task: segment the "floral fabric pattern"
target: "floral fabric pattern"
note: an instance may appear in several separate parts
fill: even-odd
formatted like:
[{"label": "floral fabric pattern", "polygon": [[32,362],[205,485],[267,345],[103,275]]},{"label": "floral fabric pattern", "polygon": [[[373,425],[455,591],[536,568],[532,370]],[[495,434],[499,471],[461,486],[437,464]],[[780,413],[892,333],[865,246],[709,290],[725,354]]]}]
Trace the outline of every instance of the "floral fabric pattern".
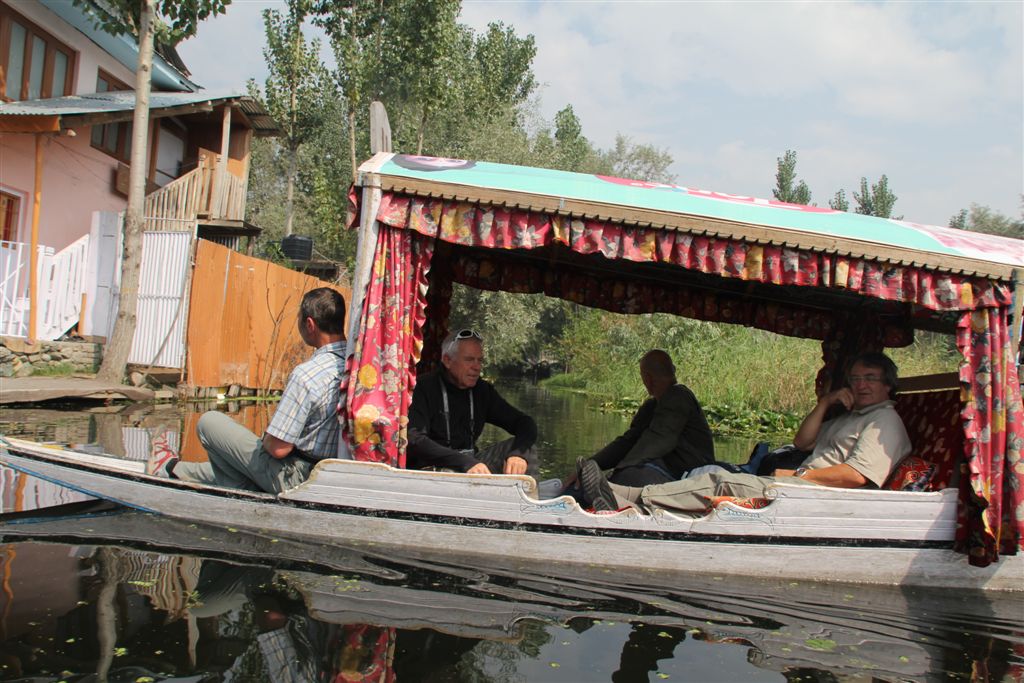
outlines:
[{"label": "floral fabric pattern", "polygon": [[371,275],[364,300],[355,350],[350,359],[347,412],[348,433],[353,442],[353,459],[380,462],[403,468],[407,438],[407,416],[415,381],[414,365],[421,352],[426,300],[427,278],[433,245],[410,231],[382,227],[379,232]]},{"label": "floral fabric pattern", "polygon": [[960,369],[960,379],[963,391],[962,421],[964,425],[966,461],[961,483],[956,548],[968,554],[971,565],[985,566],[997,560],[1000,554],[1015,554],[1024,540],[1024,418],[1018,373],[1009,336],[1008,309],[985,309],[964,313],[958,326],[957,344],[965,360]]}]

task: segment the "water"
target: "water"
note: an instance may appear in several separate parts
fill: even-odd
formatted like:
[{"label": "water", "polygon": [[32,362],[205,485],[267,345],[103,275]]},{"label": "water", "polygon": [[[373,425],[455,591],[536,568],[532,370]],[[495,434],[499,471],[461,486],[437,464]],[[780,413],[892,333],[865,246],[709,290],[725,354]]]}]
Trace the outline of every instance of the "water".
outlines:
[{"label": "water", "polygon": [[[1024,676],[1024,596],[670,575],[638,571],[627,575],[594,568],[518,568],[513,557],[467,564],[448,558],[413,557],[361,547],[312,545],[230,529],[214,529],[133,512],[77,510],[57,518],[7,519],[0,526],[0,680],[223,681],[605,681],[1021,680]],[[5,409],[0,414],[0,432],[97,449],[127,458],[145,459],[151,433],[169,434],[188,458],[202,456],[192,430],[204,406],[183,411],[174,406],[133,405],[70,411]],[[575,457],[592,453],[626,428],[629,417],[597,411],[585,398],[522,384],[502,387],[506,398],[538,419],[545,475],[559,476],[571,470]],[[25,509],[66,501],[48,485],[5,478],[4,506]],[[231,405],[238,419],[259,431],[269,418],[273,405]],[[744,459],[752,440],[717,441],[720,459]],[[280,669],[281,652],[294,652],[305,668]]]},{"label": "water", "polygon": [[[503,559],[481,567],[374,552],[372,548],[310,545],[233,530],[213,529],[132,511],[2,526],[0,557],[4,579],[0,628],[0,676],[5,680],[89,680],[89,672],[109,672],[109,680],[280,681],[284,680],[517,681],[664,680],[737,681],[929,680],[933,679],[1016,680],[1024,673],[1024,598],[880,587],[805,584],[649,573],[619,577],[597,569],[526,571]],[[280,653],[292,652],[303,665],[287,679],[282,668]]]}]

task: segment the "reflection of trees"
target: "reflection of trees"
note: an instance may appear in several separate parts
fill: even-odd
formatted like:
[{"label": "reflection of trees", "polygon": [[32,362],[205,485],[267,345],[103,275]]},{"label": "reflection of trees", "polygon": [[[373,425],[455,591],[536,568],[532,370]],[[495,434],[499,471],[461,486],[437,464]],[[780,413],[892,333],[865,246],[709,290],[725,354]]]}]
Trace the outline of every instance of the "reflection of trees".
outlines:
[{"label": "reflection of trees", "polygon": [[459,679],[473,683],[499,681],[517,682],[527,680],[524,676],[518,673],[520,660],[524,658],[535,659],[539,657],[542,647],[553,639],[545,624],[535,621],[528,621],[520,624],[520,637],[516,642],[498,641],[481,641],[461,658],[456,667]]}]

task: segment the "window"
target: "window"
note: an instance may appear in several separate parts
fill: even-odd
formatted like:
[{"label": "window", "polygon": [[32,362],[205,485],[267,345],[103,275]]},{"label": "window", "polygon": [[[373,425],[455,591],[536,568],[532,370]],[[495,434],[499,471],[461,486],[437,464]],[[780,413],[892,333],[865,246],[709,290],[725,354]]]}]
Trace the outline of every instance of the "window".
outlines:
[{"label": "window", "polygon": [[18,228],[20,200],[17,196],[0,191],[0,240],[5,241],[16,241],[18,234]]},{"label": "window", "polygon": [[6,5],[0,4],[0,99],[8,101],[55,97],[71,94],[73,75],[74,52],[67,46],[57,40],[41,29],[10,10]]},{"label": "window", "polygon": [[[130,161],[130,150],[132,126],[131,122],[119,122],[92,127],[91,138],[92,146],[126,163]],[[121,91],[132,90],[126,85],[100,69],[97,78],[96,92]]]}]

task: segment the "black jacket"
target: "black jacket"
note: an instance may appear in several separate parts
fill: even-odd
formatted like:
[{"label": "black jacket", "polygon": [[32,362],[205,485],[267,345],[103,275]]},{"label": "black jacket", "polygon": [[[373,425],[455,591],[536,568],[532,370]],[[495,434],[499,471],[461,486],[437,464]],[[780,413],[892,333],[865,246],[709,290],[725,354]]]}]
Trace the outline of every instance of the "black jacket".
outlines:
[{"label": "black jacket", "polygon": [[711,432],[702,409],[692,391],[684,385],[676,384],[659,399],[650,398],[639,409],[626,432],[591,457],[604,469],[623,469],[659,458],[663,459],[673,475],[678,478],[694,467],[714,463],[714,447]]},{"label": "black jacket", "polygon": [[[409,411],[407,466],[410,470],[428,467],[443,467],[465,472],[479,462],[473,455],[459,451],[473,449],[486,423],[496,424],[514,437],[514,450],[523,453],[533,445],[537,437],[537,427],[534,420],[505,401],[489,382],[480,379],[472,389],[458,389],[449,382],[443,369],[418,377]],[[450,441],[447,434],[442,395],[442,381],[448,393]],[[470,394],[473,400],[474,424],[470,425]]]}]

